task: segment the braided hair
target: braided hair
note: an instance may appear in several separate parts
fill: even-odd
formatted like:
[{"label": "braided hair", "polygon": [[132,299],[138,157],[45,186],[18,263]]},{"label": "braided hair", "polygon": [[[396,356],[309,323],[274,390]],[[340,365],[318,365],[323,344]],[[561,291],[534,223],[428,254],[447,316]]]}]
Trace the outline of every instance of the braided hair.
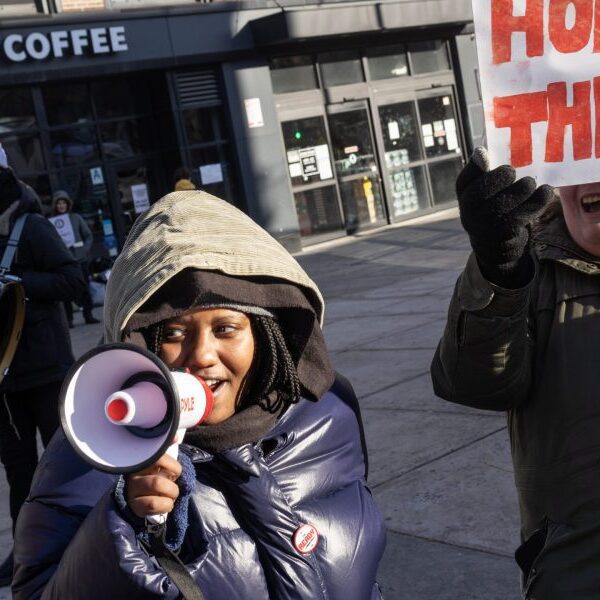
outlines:
[{"label": "braided hair", "polygon": [[[257,402],[265,411],[272,413],[282,413],[290,404],[297,403],[301,396],[301,385],[295,364],[279,325],[274,318],[260,315],[248,315],[251,320],[255,337],[256,357],[252,366],[247,388],[240,401],[240,407],[244,408]],[[164,328],[164,321],[141,330],[148,348],[154,354],[159,355],[161,347]]]},{"label": "braided hair", "polygon": [[257,362],[253,366],[253,380],[246,398],[252,403],[256,397],[260,406],[265,410],[272,413],[281,413],[291,404],[299,401],[301,394],[301,386],[296,367],[280,327],[275,318],[252,314],[251,318],[254,326],[255,340],[258,351]]}]

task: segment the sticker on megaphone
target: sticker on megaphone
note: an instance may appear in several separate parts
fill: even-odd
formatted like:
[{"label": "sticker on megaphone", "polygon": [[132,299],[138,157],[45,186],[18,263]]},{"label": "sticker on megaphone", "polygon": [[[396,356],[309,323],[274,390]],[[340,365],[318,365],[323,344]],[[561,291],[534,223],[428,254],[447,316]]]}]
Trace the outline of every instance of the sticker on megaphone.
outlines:
[{"label": "sticker on megaphone", "polygon": [[99,470],[114,473],[137,472],[153,464],[166,452],[177,459],[178,444],[182,442],[186,430],[203,422],[211,412],[213,404],[212,391],[203,380],[187,372],[172,371],[154,354],[131,344],[115,343],[94,348],[79,359],[67,374],[61,390],[60,401],[61,424],[67,438],[79,456]]}]

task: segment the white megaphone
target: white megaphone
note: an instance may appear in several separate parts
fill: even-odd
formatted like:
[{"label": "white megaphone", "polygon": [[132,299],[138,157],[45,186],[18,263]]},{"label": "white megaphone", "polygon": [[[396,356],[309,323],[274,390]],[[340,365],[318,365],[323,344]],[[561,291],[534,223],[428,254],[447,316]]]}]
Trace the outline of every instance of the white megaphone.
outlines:
[{"label": "white megaphone", "polygon": [[112,473],[125,473],[138,471],[154,463],[166,452],[177,460],[178,445],[182,442],[186,429],[198,425],[210,414],[213,404],[212,391],[202,379],[186,372],[172,371],[154,354],[131,344],[114,343],[95,348],[83,355],[73,366],[65,378],[60,394],[60,418],[65,435],[79,456],[97,469]]}]

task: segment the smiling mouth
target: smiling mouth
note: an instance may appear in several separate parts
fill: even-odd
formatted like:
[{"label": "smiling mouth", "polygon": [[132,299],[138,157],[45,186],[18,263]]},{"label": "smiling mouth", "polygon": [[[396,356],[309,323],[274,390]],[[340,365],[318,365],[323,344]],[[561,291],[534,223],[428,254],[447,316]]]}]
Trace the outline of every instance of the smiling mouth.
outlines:
[{"label": "smiling mouth", "polygon": [[593,195],[587,195],[582,198],[580,202],[584,212],[589,213],[593,213],[600,212],[600,195],[595,194]]},{"label": "smiling mouth", "polygon": [[209,387],[213,393],[214,394],[218,393],[218,392],[222,387],[225,382],[224,380],[212,379],[205,379],[205,382]]}]

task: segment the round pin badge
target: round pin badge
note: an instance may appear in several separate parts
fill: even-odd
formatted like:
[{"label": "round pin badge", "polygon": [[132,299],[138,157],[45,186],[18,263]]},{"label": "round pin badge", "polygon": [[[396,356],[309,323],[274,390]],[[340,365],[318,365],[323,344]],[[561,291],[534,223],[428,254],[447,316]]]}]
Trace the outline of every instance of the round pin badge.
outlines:
[{"label": "round pin badge", "polygon": [[319,534],[314,526],[307,524],[302,524],[296,530],[293,537],[293,543],[296,550],[302,554],[311,554],[315,549],[319,540]]}]

